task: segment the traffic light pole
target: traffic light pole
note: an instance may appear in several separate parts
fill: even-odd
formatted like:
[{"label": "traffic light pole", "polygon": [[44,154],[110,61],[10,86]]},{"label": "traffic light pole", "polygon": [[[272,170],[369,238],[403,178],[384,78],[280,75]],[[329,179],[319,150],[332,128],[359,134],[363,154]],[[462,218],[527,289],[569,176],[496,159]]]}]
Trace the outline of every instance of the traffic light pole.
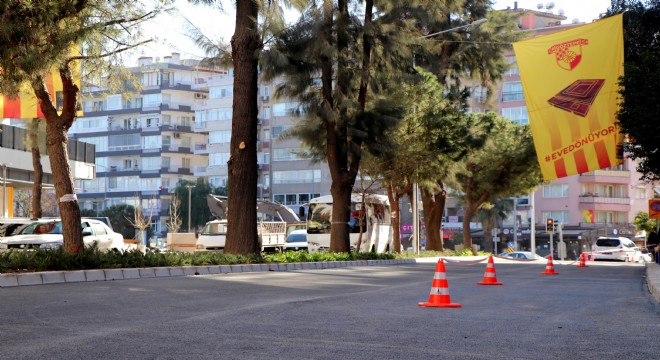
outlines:
[{"label": "traffic light pole", "polygon": [[551,232],[549,233],[550,241],[550,256],[553,256],[554,258],[554,254],[553,237],[553,232]]}]

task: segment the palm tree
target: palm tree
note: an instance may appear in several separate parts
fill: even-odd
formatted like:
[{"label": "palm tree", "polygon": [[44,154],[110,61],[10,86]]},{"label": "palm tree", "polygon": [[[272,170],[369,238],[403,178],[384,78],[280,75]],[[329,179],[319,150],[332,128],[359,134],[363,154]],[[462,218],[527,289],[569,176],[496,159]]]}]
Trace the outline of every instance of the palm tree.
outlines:
[{"label": "palm tree", "polygon": [[[278,32],[283,26],[283,12],[280,4],[288,6],[295,5],[299,8],[307,2],[301,0],[293,1],[272,1],[236,0],[235,32],[231,40],[231,57],[225,44],[215,44],[202,36],[197,37],[197,42],[210,56],[204,63],[211,64],[226,63],[230,58],[234,69],[232,129],[230,158],[228,162],[228,213],[232,215],[228,225],[225,252],[244,255],[260,252],[256,227],[257,219],[256,210],[258,173],[257,164],[257,122],[258,66],[260,54],[264,45],[264,34]],[[217,5],[222,9],[222,0],[188,0],[192,3],[197,4]],[[262,28],[259,23],[260,16],[264,19]],[[252,203],[255,206],[245,206]]]},{"label": "palm tree", "polygon": [[475,215],[475,219],[481,223],[484,235],[484,246],[487,250],[491,250],[495,254],[492,241],[493,239],[492,230],[498,227],[498,224],[501,219],[505,219],[512,211],[512,204],[510,199],[496,199],[495,201],[483,203]]}]

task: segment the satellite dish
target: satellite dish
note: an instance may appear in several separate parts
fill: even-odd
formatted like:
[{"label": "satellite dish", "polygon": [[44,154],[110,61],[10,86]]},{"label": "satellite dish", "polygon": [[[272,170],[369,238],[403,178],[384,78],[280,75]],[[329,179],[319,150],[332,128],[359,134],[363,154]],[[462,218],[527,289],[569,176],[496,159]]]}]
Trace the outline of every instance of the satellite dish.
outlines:
[{"label": "satellite dish", "polygon": [[574,18],[572,21],[572,24],[577,24],[581,21],[577,18]]},{"label": "satellite dish", "polygon": [[560,16],[564,16],[565,14],[565,13],[564,9],[560,9],[559,8],[558,13]]},{"label": "satellite dish", "polygon": [[554,2],[551,2],[547,3],[545,7],[546,7],[547,10],[552,10],[555,6]]},{"label": "satellite dish", "polygon": [[537,9],[539,10],[543,9],[544,5],[542,3],[538,3],[537,5]]}]

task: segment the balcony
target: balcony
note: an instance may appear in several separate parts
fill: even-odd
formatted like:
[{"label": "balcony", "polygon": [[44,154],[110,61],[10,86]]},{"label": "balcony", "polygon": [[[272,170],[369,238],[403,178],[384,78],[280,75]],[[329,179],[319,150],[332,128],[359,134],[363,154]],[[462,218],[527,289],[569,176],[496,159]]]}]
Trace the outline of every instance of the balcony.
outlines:
[{"label": "balcony", "polygon": [[594,171],[588,172],[580,174],[579,181],[581,183],[598,183],[621,184],[628,184],[630,181],[630,171],[626,170],[596,170]]},{"label": "balcony", "polygon": [[196,143],[198,144],[194,144],[194,154],[198,155],[202,155],[209,154],[209,147],[207,143]]},{"label": "balcony", "polygon": [[630,211],[632,202],[631,197],[614,197],[600,196],[597,194],[585,194],[578,197],[579,210],[588,210],[611,211]]}]

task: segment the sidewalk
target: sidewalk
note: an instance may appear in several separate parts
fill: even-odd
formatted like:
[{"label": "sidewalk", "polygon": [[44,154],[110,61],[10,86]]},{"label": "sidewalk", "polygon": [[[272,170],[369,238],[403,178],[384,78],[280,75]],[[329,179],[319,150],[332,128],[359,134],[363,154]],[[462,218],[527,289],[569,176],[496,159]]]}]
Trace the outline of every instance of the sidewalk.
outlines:
[{"label": "sidewalk", "polygon": [[392,260],[365,260],[321,262],[286,263],[254,264],[220,265],[198,266],[170,267],[140,268],[108,269],[79,270],[75,271],[60,271],[0,274],[0,288],[7,287],[61,283],[107,281],[130,279],[199,275],[270,271],[285,271],[365,266],[411,264],[416,264],[415,259],[396,259]]},{"label": "sidewalk", "polygon": [[660,302],[660,265],[651,262],[646,264],[647,283],[649,290],[656,300],[656,302]]}]

